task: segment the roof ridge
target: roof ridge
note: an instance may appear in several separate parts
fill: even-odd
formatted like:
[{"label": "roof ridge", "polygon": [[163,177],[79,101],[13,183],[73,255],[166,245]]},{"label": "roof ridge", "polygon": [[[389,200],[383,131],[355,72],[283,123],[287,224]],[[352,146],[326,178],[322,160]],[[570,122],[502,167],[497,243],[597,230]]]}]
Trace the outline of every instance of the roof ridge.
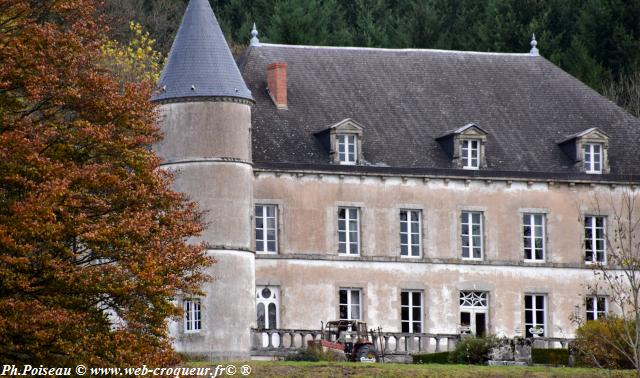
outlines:
[{"label": "roof ridge", "polygon": [[378,51],[399,52],[428,52],[443,53],[466,54],[491,55],[518,56],[525,56],[533,58],[538,58],[541,57],[532,55],[528,52],[518,53],[496,52],[468,51],[456,50],[434,49],[404,48],[392,48],[370,47],[346,46],[325,46],[303,45],[293,45],[269,43],[263,43],[262,41],[260,46],[255,48],[266,47],[281,47],[305,49],[325,49],[348,50]]}]

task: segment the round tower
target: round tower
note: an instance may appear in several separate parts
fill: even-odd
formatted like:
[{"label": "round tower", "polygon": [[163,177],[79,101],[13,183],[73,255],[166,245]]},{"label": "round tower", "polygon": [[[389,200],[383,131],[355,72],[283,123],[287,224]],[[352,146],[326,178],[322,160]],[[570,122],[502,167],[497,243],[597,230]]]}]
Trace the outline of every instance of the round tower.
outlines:
[{"label": "round tower", "polygon": [[209,273],[215,278],[203,288],[207,295],[200,298],[181,298],[186,314],[184,321],[171,324],[171,331],[177,351],[194,355],[205,355],[211,358],[242,358],[248,356],[250,349],[250,329],[255,323],[255,258],[252,247],[253,177],[250,138],[252,97],[238,69],[211,8],[207,0],[190,0],[159,82],[159,90],[151,100],[159,104],[161,129],[165,139],[154,147],[163,160],[163,168],[178,171],[175,189],[188,195],[205,213],[206,228],[202,235],[209,252],[216,260]]}]

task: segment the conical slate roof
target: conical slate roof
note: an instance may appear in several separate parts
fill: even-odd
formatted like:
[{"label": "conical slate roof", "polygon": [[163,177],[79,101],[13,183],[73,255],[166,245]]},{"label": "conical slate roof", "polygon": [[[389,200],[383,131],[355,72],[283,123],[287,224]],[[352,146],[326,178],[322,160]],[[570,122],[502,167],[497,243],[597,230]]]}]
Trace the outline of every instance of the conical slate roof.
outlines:
[{"label": "conical slate roof", "polygon": [[248,89],[240,73],[213,12],[207,0],[191,0],[188,5],[181,24],[172,46],[167,62],[160,77],[158,92],[152,96],[152,101],[157,101],[198,97],[235,97],[253,101],[251,93]]}]

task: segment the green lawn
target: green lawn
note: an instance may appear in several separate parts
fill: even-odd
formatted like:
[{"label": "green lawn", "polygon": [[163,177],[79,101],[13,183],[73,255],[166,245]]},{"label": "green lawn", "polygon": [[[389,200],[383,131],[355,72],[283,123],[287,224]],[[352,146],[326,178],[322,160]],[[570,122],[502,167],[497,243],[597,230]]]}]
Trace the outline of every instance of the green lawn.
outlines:
[{"label": "green lawn", "polygon": [[[428,364],[424,365],[406,364],[372,364],[337,362],[296,362],[274,361],[250,361],[233,363],[238,367],[247,363],[252,369],[251,377],[269,378],[282,377],[392,377],[465,377],[473,378],[484,377],[634,377],[633,371],[611,371],[581,368],[529,367],[500,367]],[[187,366],[212,366],[210,362],[190,362]],[[238,371],[234,376],[243,377]],[[225,365],[229,363],[221,363]]]}]

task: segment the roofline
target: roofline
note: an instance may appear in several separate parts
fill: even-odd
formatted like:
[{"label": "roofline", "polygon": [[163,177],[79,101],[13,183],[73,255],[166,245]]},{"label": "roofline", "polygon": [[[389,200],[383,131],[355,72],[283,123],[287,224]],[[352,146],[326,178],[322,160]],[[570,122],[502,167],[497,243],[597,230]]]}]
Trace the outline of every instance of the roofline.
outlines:
[{"label": "roofline", "polygon": [[640,185],[640,175],[608,174],[596,175],[576,172],[572,173],[550,172],[507,171],[487,170],[468,170],[448,168],[434,168],[422,167],[414,168],[404,167],[370,166],[325,164],[307,164],[262,162],[254,161],[254,171],[275,171],[297,173],[375,176],[435,178],[450,179],[475,180],[515,181],[526,182],[560,182],[598,184],[631,185]]},{"label": "roofline", "polygon": [[524,53],[515,53],[493,52],[469,51],[433,49],[428,49],[406,48],[401,49],[395,48],[362,47],[338,46],[324,46],[302,45],[273,44],[269,43],[261,43],[260,46],[250,46],[256,48],[265,47],[281,47],[305,49],[325,49],[348,50],[378,51],[391,52],[425,52],[461,54],[488,55],[513,56],[517,56],[537,58],[542,57],[539,55],[532,55],[528,52]]},{"label": "roofline", "polygon": [[230,102],[241,103],[246,104],[252,106],[255,102],[254,98],[248,98],[240,96],[223,96],[204,95],[200,96],[179,96],[164,98],[154,98],[152,97],[150,101],[155,104],[183,103],[190,102]]}]

